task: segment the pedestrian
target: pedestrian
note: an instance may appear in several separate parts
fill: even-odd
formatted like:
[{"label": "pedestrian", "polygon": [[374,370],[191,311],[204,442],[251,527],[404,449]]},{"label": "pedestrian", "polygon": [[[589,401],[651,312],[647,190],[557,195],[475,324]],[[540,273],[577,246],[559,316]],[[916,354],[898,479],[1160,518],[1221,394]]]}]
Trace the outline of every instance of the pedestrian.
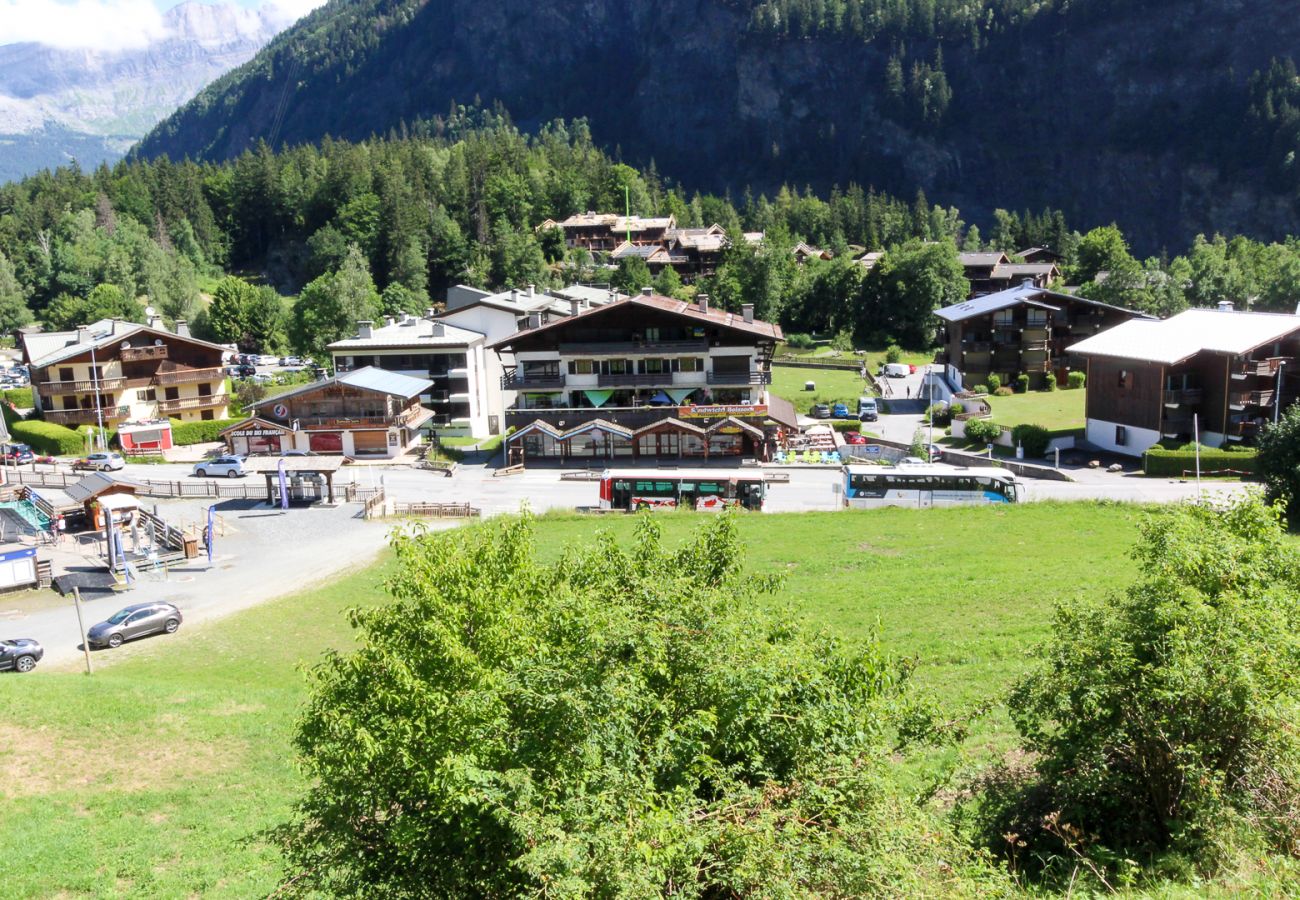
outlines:
[{"label": "pedestrian", "polygon": [[909,384],[906,389],[906,396],[909,400],[910,399],[911,393],[911,389]]}]

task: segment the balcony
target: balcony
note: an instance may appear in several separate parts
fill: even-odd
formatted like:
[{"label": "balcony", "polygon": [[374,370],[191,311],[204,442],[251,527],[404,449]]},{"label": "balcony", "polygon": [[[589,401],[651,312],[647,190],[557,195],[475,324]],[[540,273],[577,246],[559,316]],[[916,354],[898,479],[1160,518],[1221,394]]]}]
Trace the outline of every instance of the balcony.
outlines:
[{"label": "balcony", "polygon": [[596,384],[600,387],[613,387],[664,384],[671,384],[672,378],[671,373],[644,373],[640,374],[598,374]]},{"label": "balcony", "polygon": [[1228,422],[1227,435],[1230,439],[1252,438],[1258,435],[1262,429],[1262,425],[1259,421],[1247,419],[1238,419]]},{"label": "balcony", "polygon": [[987,353],[993,349],[993,342],[989,340],[972,340],[963,342],[961,346],[964,353]]},{"label": "balcony", "polygon": [[995,345],[1019,345],[1021,341],[1021,330],[1017,328],[999,327],[994,331],[994,341]]},{"label": "balcony", "polygon": [[156,373],[152,382],[157,385],[171,385],[189,383],[204,383],[222,380],[225,376],[224,370],[218,366],[213,368],[191,369],[182,369],[173,371]]},{"label": "balcony", "polygon": [[552,390],[564,388],[565,383],[565,377],[563,373],[551,374],[523,374],[516,372],[503,375],[501,381],[502,388],[506,390]]},{"label": "balcony", "polygon": [[121,362],[135,362],[167,359],[169,352],[166,344],[137,347],[122,348],[119,352]]},{"label": "balcony", "polygon": [[127,379],[120,377],[100,378],[97,382],[93,380],[52,381],[39,384],[39,392],[45,396],[79,393],[92,393],[97,390],[102,391],[121,389],[127,385]]},{"label": "balcony", "polygon": [[1046,339],[1038,339],[1036,340],[1023,340],[1019,348],[1024,352],[1044,352],[1048,351],[1050,344]]},{"label": "balcony", "polygon": [[[71,410],[50,410],[43,413],[45,421],[61,425],[74,426],[85,424],[97,424],[99,415],[94,407]],[[116,408],[112,407],[106,407],[101,410],[105,424],[114,418],[124,418],[130,415],[129,407]]]},{"label": "balcony", "polygon": [[558,353],[565,356],[657,355],[708,352],[708,343],[706,339],[690,339],[671,341],[639,341],[560,344]]},{"label": "balcony", "polygon": [[709,371],[706,383],[710,385],[765,385],[771,383],[771,372],[756,371],[732,373]]},{"label": "balcony", "polygon": [[172,413],[215,408],[227,405],[229,401],[229,396],[225,394],[174,399],[169,400],[163,399],[156,401],[158,409],[161,413]]},{"label": "balcony", "polygon": [[1236,392],[1229,395],[1229,408],[1240,410],[1250,407],[1266,407],[1271,405],[1273,401],[1274,391],[1270,390],[1259,390],[1255,391]]},{"label": "balcony", "polygon": [[1238,362],[1231,371],[1231,375],[1235,380],[1254,376],[1275,376],[1281,366],[1294,366],[1294,359],[1289,357],[1274,357],[1263,360],[1246,360]]},{"label": "balcony", "polygon": [[1199,404],[1203,397],[1203,390],[1199,388],[1183,388],[1185,389],[1168,390],[1164,391],[1164,406],[1171,407],[1189,406]]}]

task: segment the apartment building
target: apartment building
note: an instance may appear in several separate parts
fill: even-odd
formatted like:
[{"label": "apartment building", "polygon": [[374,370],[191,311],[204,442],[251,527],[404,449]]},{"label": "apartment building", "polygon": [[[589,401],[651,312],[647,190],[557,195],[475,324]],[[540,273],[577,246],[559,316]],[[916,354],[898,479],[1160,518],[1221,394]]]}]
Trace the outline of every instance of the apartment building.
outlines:
[{"label": "apartment building", "polygon": [[184,421],[222,419],[228,417],[229,397],[223,362],[227,349],[189,336],[185,322],[177,322],[175,333],[165,330],[155,318],[149,326],[109,318],[66,332],[24,332],[21,337],[24,360],[30,368],[34,403],[46,420],[71,427],[100,424],[128,435],[138,425],[152,425],[174,419]]},{"label": "apartment building", "polygon": [[505,411],[505,424],[516,429],[507,440],[510,458],[519,461],[543,458],[765,456],[777,428],[795,428],[793,408],[769,394],[771,355],[782,335],[779,326],[754,319],[750,305],[739,315],[711,308],[705,295],[692,304],[656,295],[648,289],[642,294],[519,331],[492,346],[498,352],[512,354],[515,363],[507,369],[505,384],[517,397]]},{"label": "apartment building", "polygon": [[1071,346],[1068,352],[1087,361],[1086,437],[1094,446],[1137,457],[1162,440],[1184,443],[1197,434],[1202,443],[1212,446],[1252,441],[1262,428],[1298,397],[1296,361],[1300,354],[1300,315],[1239,312],[1229,302],[1216,309],[1191,309],[1164,321],[1133,320]]}]

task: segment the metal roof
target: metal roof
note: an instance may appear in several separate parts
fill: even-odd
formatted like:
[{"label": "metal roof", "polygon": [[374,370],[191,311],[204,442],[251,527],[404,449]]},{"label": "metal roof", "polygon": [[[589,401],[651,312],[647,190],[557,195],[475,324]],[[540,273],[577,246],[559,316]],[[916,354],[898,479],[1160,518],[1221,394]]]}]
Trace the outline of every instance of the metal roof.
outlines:
[{"label": "metal roof", "polygon": [[398,396],[408,399],[427,391],[433,384],[431,380],[417,378],[369,366],[309,384],[248,404],[248,409],[253,410],[280,402],[285,399],[316,391],[337,383],[366,390]]},{"label": "metal roof", "polygon": [[937,310],[935,314],[944,321],[959,322],[981,315],[985,315],[1003,309],[1023,305],[1055,311],[1060,308],[1034,299],[1035,296],[1046,293],[1043,289],[1021,286],[978,297]]},{"label": "metal roof", "polygon": [[78,342],[78,330],[46,333],[37,332],[24,335],[24,344],[30,364],[40,369],[94,348],[99,349],[142,332],[148,334],[192,343],[224,352],[228,349],[217,344],[150,326],[118,320],[105,319],[88,326],[89,340]]},{"label": "metal roof", "polygon": [[106,491],[115,487],[126,487],[136,491],[143,490],[145,486],[139,483],[128,479],[116,477],[104,472],[95,472],[87,475],[75,484],[69,486],[65,489],[67,494],[74,502],[81,503],[98,496]]},{"label": "metal roof", "polygon": [[1069,353],[1126,359],[1170,365],[1187,359],[1201,352],[1213,352],[1240,355],[1300,331],[1300,315],[1192,309],[1163,321],[1135,320],[1124,323],[1067,348]]},{"label": "metal roof", "polygon": [[[486,339],[482,333],[447,323],[419,317],[411,317],[403,321],[372,328],[371,338],[363,338],[356,336],[331,343],[327,349],[333,352],[347,350],[360,350],[384,347],[465,347]],[[441,334],[435,334],[436,327],[441,325]],[[457,307],[458,311],[467,307]]]}]

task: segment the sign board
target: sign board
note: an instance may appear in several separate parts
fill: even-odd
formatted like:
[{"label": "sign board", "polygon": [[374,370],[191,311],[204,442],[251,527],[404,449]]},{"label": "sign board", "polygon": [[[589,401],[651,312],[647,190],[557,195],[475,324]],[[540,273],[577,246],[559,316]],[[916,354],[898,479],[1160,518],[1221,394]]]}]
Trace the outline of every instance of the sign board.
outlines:
[{"label": "sign board", "polygon": [[289,407],[283,403],[278,403],[273,406],[272,411],[273,415],[277,418],[283,419],[289,417]]},{"label": "sign board", "polygon": [[258,428],[251,428],[234,431],[230,433],[230,437],[272,437],[279,436],[284,433],[282,429]]},{"label": "sign board", "polygon": [[882,447],[879,445],[868,445],[862,448],[864,453],[869,456],[880,456],[882,452]]},{"label": "sign board", "polygon": [[766,416],[769,408],[765,405],[717,405],[711,406],[693,405],[689,406],[678,407],[677,414],[679,418],[724,418],[730,416]]}]

